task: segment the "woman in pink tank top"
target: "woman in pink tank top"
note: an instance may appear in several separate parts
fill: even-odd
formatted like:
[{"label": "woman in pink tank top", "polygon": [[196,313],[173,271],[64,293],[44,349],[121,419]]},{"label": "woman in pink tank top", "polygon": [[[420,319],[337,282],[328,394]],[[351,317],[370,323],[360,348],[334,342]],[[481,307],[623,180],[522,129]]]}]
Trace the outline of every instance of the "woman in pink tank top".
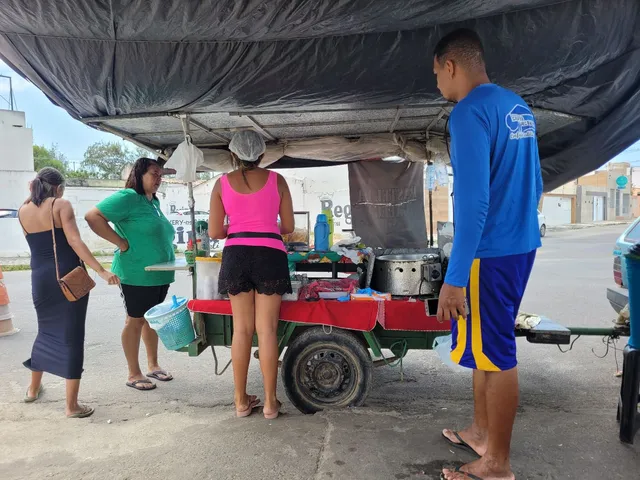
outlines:
[{"label": "woman in pink tank top", "polygon": [[[236,170],[220,178],[212,191],[210,207],[209,234],[213,239],[226,239],[219,281],[219,292],[230,296],[233,315],[232,359],[234,376],[236,413],[238,417],[248,416],[261,402],[256,396],[247,394],[246,387],[253,336],[257,331],[265,395],[264,418],[272,419],[277,417],[281,405],[276,396],[278,361],[277,329],[282,295],[292,292],[286,251],[281,235],[294,232],[294,219],[291,195],[285,179],[274,172],[259,168],[266,146],[262,137],[254,131],[243,131],[235,134],[229,144]],[[228,226],[223,223],[228,216]]]}]

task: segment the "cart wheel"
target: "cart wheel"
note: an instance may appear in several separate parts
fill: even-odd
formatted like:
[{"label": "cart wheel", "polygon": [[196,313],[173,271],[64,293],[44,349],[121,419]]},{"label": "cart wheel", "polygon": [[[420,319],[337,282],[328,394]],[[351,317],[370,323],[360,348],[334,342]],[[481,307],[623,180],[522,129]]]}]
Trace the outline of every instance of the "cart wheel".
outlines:
[{"label": "cart wheel", "polygon": [[362,405],[367,397],[371,384],[373,363],[367,350],[355,335],[345,330],[334,329],[328,334],[320,327],[314,327],[304,332],[289,345],[283,359],[282,378],[289,400],[303,413],[310,414],[329,408],[338,408]]}]

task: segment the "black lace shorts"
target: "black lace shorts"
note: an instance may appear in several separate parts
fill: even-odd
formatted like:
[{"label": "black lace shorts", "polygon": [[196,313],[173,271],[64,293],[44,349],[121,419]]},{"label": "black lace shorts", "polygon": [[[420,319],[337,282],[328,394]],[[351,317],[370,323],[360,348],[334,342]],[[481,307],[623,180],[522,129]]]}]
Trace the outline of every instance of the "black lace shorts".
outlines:
[{"label": "black lace shorts", "polygon": [[260,294],[269,295],[283,295],[292,291],[287,255],[284,251],[266,247],[240,246],[224,247],[222,264],[219,279],[219,290],[220,294],[236,295],[243,292],[255,291]]}]

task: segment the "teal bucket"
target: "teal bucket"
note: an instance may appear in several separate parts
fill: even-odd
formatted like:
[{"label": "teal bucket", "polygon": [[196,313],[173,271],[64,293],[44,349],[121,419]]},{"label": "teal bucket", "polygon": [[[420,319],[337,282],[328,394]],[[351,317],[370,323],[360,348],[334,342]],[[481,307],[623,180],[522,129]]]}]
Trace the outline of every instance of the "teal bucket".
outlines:
[{"label": "teal bucket", "polygon": [[170,350],[178,350],[188,345],[194,341],[196,337],[189,311],[187,308],[187,299],[183,297],[177,297],[174,295],[171,300],[163,303],[152,308],[145,314],[145,318],[151,327],[157,332],[158,336],[166,348]]},{"label": "teal bucket", "polygon": [[630,338],[628,344],[635,349],[640,349],[640,257],[630,253],[625,256],[628,285],[628,296],[630,316]]}]

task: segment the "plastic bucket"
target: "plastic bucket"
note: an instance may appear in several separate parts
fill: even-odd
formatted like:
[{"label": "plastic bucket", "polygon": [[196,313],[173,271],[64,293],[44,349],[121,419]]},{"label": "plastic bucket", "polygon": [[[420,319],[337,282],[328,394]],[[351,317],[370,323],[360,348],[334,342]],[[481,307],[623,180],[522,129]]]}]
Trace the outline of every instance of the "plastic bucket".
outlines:
[{"label": "plastic bucket", "polygon": [[183,297],[179,297],[173,296],[171,300],[163,303],[152,308],[145,314],[145,318],[151,327],[157,332],[158,336],[166,348],[170,350],[177,350],[186,346],[193,342],[196,337],[189,311],[187,308],[187,299]]},{"label": "plastic bucket", "polygon": [[195,261],[196,269],[196,298],[202,300],[219,300],[223,298],[218,289],[218,280],[221,267],[222,258],[212,257],[197,257]]},{"label": "plastic bucket", "polygon": [[630,321],[630,332],[629,345],[636,349],[640,349],[640,257],[633,255],[626,255],[625,258],[627,273],[629,299]]},{"label": "plastic bucket", "polygon": [[462,372],[468,370],[454,362],[451,358],[452,336],[450,333],[449,335],[441,336],[435,338],[432,348],[436,351],[442,362],[445,365],[455,372]]}]

